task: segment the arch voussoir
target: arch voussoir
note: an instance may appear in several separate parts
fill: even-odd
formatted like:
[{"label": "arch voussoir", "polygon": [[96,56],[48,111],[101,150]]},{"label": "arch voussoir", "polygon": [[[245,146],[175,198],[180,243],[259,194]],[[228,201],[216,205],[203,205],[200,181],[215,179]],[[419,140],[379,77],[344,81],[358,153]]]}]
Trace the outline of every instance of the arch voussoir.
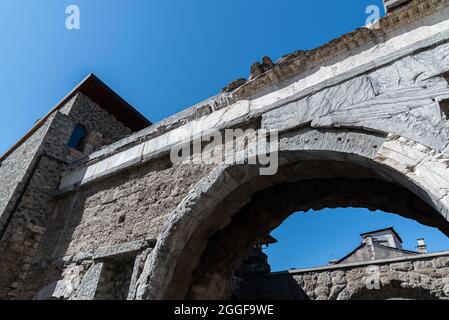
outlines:
[{"label": "arch voussoir", "polygon": [[[208,279],[209,285],[225,275],[218,273],[202,273],[198,267],[208,250],[207,244],[214,235],[230,226],[237,215],[238,211],[246,206],[257,193],[274,186],[291,181],[301,182],[308,188],[313,188],[313,180],[321,179],[321,187],[329,181],[332,188],[327,199],[325,193],[309,191],[309,194],[321,194],[321,198],[313,203],[306,203],[297,208],[305,210],[311,208],[359,205],[375,210],[381,207],[437,227],[449,234],[447,215],[447,204],[443,202],[447,186],[444,179],[449,170],[437,174],[442,186],[438,187],[433,175],[445,162],[445,157],[417,143],[395,135],[387,135],[342,128],[338,129],[322,129],[304,128],[281,135],[279,142],[279,155],[283,164],[276,176],[260,178],[257,173],[257,165],[245,166],[219,165],[210,174],[197,184],[173,212],[154,250],[146,262],[146,272],[141,273],[140,282],[143,289],[138,297],[151,299],[184,298],[190,294],[194,297],[207,296],[208,289],[197,286],[189,289],[199,274]],[[365,198],[353,190],[355,196],[345,200],[343,193],[337,191],[338,174],[354,179],[348,183],[358,187],[362,178],[369,178],[371,183],[376,182],[393,187],[390,191],[406,193],[413,207],[391,205],[394,201],[376,194],[377,202],[373,203],[369,196]],[[233,235],[232,232],[223,235],[221,245],[228,241],[228,254],[222,252],[215,258],[210,257],[222,269],[224,260],[236,266],[239,255],[244,257],[244,248],[233,248],[226,236]],[[279,219],[264,219],[260,227],[260,231],[266,231],[282,222],[285,217],[281,214]],[[283,207],[279,204],[266,204],[271,211],[277,209],[288,216],[293,207]],[[179,271],[178,265],[186,266],[181,259],[189,259],[190,267],[182,277],[173,275]],[[255,238],[253,234],[241,241],[248,249]],[[343,165],[339,168],[327,167],[326,163],[339,163]],[[401,147],[391,152],[391,146],[399,143]],[[339,202],[332,195],[333,191],[343,200]],[[435,162],[441,165],[436,168],[430,164]],[[246,220],[242,225],[249,224],[250,220]],[[301,168],[306,162],[310,166]],[[224,267],[223,272],[231,272]],[[217,298],[217,290],[212,298]],[[232,198],[240,199],[233,203]],[[221,295],[225,292],[223,285]],[[416,159],[407,155],[415,155]],[[171,282],[177,278],[177,283]]]}]

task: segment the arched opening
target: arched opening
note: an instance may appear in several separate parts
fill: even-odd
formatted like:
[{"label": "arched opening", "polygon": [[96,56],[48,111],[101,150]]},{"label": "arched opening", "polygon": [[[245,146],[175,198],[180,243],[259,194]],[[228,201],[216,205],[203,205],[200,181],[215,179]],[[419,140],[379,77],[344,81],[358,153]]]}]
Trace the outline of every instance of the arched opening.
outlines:
[{"label": "arched opening", "polygon": [[84,126],[80,125],[76,125],[70,138],[68,143],[68,147],[82,152],[84,148],[84,144],[88,134],[87,130]]},{"label": "arched opening", "polygon": [[[150,299],[225,299],[231,296],[233,275],[259,239],[268,234],[293,213],[300,211],[355,207],[395,213],[439,229],[449,236],[449,225],[443,210],[444,206],[429,192],[397,170],[373,160],[375,154],[386,137],[353,131],[353,142],[338,131],[319,132],[325,139],[316,138],[310,140],[306,131],[292,132],[281,138],[279,150],[280,168],[275,176],[259,176],[257,166],[249,165],[232,166],[220,165],[197,185],[171,215],[165,229],[147,263],[139,282],[138,296]],[[331,147],[334,140],[345,146]],[[316,148],[307,144],[314,142],[321,145]]]}]

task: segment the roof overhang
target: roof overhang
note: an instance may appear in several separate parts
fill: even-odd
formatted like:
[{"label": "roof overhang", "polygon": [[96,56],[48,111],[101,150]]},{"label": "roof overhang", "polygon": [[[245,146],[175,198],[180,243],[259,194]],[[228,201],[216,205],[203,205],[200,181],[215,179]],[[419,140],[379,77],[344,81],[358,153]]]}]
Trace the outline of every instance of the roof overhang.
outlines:
[{"label": "roof overhang", "polygon": [[134,132],[139,131],[151,125],[152,123],[116,93],[97,77],[92,73],[85,78],[75,90],[75,92],[80,92],[87,96],[95,102],[102,108]]},{"label": "roof overhang", "polygon": [[151,125],[152,123],[116,93],[96,76],[91,73],[84,79],[68,94],[48,113],[42,118],[15,144],[0,157],[0,163],[4,160],[25,141],[35,132],[39,129],[52,114],[60,109],[78,93],[81,93],[87,96],[124,125],[134,132],[139,131]]}]

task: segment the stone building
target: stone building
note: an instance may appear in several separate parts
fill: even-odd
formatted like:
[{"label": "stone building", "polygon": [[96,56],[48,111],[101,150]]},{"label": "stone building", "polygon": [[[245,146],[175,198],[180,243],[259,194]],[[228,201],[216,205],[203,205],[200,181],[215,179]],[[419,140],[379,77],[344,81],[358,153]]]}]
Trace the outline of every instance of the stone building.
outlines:
[{"label": "stone building", "polygon": [[[401,257],[409,255],[415,255],[420,252],[405,250],[402,247],[402,240],[396,231],[391,227],[383,229],[369,232],[361,234],[362,240],[361,244],[347,255],[337,261],[333,262],[335,265],[344,263],[365,262],[381,259],[386,259],[396,257]],[[421,247],[421,251],[424,251],[425,246],[424,243]],[[425,240],[421,239],[419,240],[423,241]]]},{"label": "stone building", "polygon": [[[449,0],[385,0],[388,13],[376,26],[362,27],[313,50],[290,53],[275,61],[266,57],[251,67],[248,78],[231,82],[223,92],[153,125],[93,75],[89,76],[0,158],[0,299],[226,299],[231,297],[235,273],[256,244],[294,212],[339,207],[361,207],[392,212],[436,228],[449,236]],[[245,164],[183,162],[172,163],[169,151],[215,129],[221,133],[230,128],[252,129],[277,133],[278,137],[257,150],[257,155],[276,154],[279,166],[272,176],[261,176],[262,163],[252,164],[243,144],[235,144]],[[382,289],[397,288],[397,284],[419,290],[432,297],[449,297],[448,285],[449,263],[447,257],[436,254],[422,254],[415,257],[392,258],[383,264],[376,260],[381,272]],[[319,275],[303,275],[309,298],[350,298],[365,296],[363,281],[365,269],[336,265]]]},{"label": "stone building", "polygon": [[2,258],[0,265],[0,298],[14,298],[16,289],[22,288],[37,252],[39,244],[47,227],[47,220],[55,208],[58,187],[63,169],[75,165],[81,159],[104,146],[122,139],[149,126],[150,122],[115,93],[92,73],[84,80],[46,115],[36,123],[29,132],[0,158],[0,250]]},{"label": "stone building", "polygon": [[[266,256],[261,250],[254,250],[251,258],[245,261],[244,269],[250,270],[238,282],[234,289],[234,298],[244,300],[262,299],[275,300],[302,300],[317,299],[322,300],[345,299],[418,299],[423,300],[446,299],[449,288],[446,265],[449,260],[449,251],[428,253],[424,239],[418,239],[417,251],[406,250],[402,248],[402,240],[394,228],[390,227],[361,234],[362,243],[341,259],[330,262],[328,266],[299,269],[271,273],[269,264],[263,269]],[[259,268],[250,268],[257,260]]]}]

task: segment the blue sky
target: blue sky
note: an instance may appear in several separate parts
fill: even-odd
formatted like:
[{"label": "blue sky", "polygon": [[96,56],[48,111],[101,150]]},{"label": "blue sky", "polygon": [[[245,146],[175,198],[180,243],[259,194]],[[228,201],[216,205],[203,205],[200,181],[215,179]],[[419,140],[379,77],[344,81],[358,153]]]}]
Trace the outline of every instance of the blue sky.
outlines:
[{"label": "blue sky", "polygon": [[[5,151],[82,79],[92,71],[147,117],[155,122],[219,92],[230,80],[248,76],[251,64],[267,54],[275,60],[285,54],[300,49],[311,49],[363,25],[366,19],[365,8],[372,3],[382,6],[382,0],[306,0],[158,0],[40,0],[2,0],[0,4],[0,136],[0,154]],[[311,215],[298,222],[295,216],[285,224],[288,236],[277,246],[272,248],[300,248],[292,241],[314,229],[310,236],[320,236],[320,250],[302,248],[302,260],[290,261],[295,255],[284,255],[273,251],[273,265],[290,267],[326,263],[333,253],[338,257],[358,243],[358,233],[374,226],[398,225],[405,238],[413,239],[425,232],[417,226],[406,224],[403,219],[391,221],[386,218],[378,220],[367,214],[350,215],[343,213],[338,215]],[[73,4],[79,6],[81,13],[81,30],[68,31],[65,27],[66,7]],[[449,242],[435,238],[435,248],[449,247]],[[325,226],[332,226],[333,231],[323,232]],[[335,239],[341,239],[337,249]]]},{"label": "blue sky", "polygon": [[[158,0],[2,0],[0,4],[0,94],[1,100],[0,135],[0,154],[16,141],[41,117],[91,71],[98,76],[129,102],[154,122],[162,119],[219,92],[231,80],[248,76],[251,64],[267,55],[274,59],[298,49],[311,49],[362,25],[366,20],[365,9],[369,3],[381,4],[381,0],[318,0],[314,1],[296,0]],[[70,31],[65,28],[66,7],[72,4],[78,5],[81,12],[81,29]]]}]

